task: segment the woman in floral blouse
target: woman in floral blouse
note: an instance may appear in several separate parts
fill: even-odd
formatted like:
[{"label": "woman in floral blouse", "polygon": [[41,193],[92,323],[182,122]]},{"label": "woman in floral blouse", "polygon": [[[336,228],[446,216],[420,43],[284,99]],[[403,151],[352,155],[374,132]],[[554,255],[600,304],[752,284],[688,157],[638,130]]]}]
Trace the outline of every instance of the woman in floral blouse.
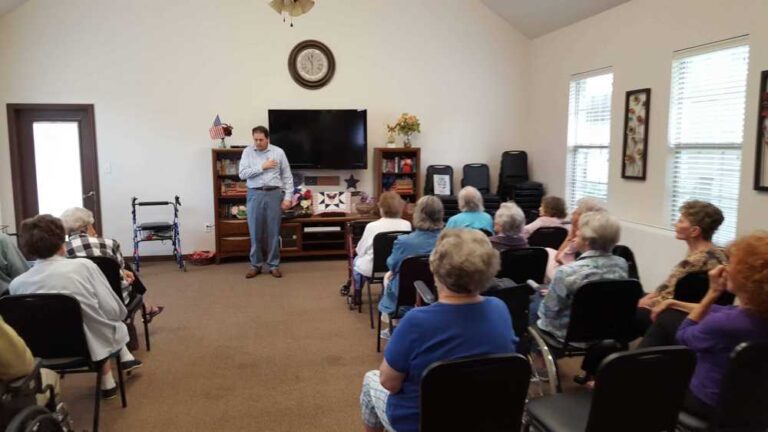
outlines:
[{"label": "woman in floral blouse", "polygon": [[675,227],[676,238],[685,241],[689,247],[686,257],[675,266],[666,280],[653,292],[646,295],[639,301],[637,321],[638,335],[644,334],[651,324],[650,314],[652,309],[664,301],[673,298],[675,287],[679,279],[690,273],[703,272],[708,271],[720,265],[727,263],[727,257],[723,249],[712,244],[712,237],[724,220],[721,210],[713,204],[703,201],[693,200],[683,204],[680,209],[680,215]]}]

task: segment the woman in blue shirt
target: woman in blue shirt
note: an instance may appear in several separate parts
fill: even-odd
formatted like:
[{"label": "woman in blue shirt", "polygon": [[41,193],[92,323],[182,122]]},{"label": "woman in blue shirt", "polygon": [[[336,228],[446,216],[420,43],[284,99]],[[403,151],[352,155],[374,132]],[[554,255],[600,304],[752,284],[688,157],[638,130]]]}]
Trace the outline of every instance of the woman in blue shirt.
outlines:
[{"label": "woman in blue shirt", "polygon": [[485,231],[492,234],[494,231],[493,220],[489,214],[484,211],[482,196],[478,190],[471,186],[466,186],[459,192],[458,199],[458,203],[461,213],[453,216],[447,221],[446,228],[471,228]]},{"label": "woman in blue shirt", "polygon": [[486,236],[475,230],[445,230],[440,236],[430,258],[430,266],[435,278],[439,301],[429,306],[411,310],[401,321],[387,346],[379,370],[370,371],[365,375],[361,397],[361,409],[366,432],[378,431],[417,432],[419,427],[419,395],[420,381],[424,370],[434,362],[474,356],[515,352],[517,342],[508,310],[504,303],[496,298],[483,297],[479,294],[488,284],[499,269],[499,253],[492,248]]}]

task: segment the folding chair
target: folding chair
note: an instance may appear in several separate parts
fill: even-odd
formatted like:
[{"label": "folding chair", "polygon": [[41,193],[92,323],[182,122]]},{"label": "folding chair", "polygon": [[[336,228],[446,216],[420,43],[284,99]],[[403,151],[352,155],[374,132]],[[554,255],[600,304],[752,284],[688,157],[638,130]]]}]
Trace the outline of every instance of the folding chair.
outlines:
[{"label": "folding chair", "polygon": [[536,247],[506,250],[500,254],[501,262],[501,268],[497,276],[499,278],[508,278],[518,284],[525,284],[529,279],[539,284],[543,283],[549,256],[545,249]]},{"label": "folding chair", "polygon": [[527,430],[532,426],[536,431],[569,432],[602,432],[615,431],[638,432],[658,432],[675,430],[677,414],[683,402],[689,381],[695,367],[695,354],[687,348],[678,346],[639,349],[631,352],[616,353],[609,356],[602,362],[596,376],[594,392],[584,391],[553,395],[532,400],[528,403],[526,420]]},{"label": "folding chair", "polygon": [[[427,167],[425,176],[424,195],[437,195],[450,196],[454,195],[453,184],[453,167],[446,165],[431,165]],[[441,181],[445,180],[447,175],[447,181],[448,193],[443,193],[435,194],[435,180],[437,179]]]},{"label": "folding chair", "polygon": [[768,400],[764,396],[768,389],[768,343],[745,342],[737,346],[731,355],[729,365],[721,385],[720,402],[715,408],[712,419],[708,422],[684,411],[680,413],[678,419],[679,425],[683,430],[692,432],[719,431],[742,431],[747,432],[768,430]]},{"label": "folding chair", "polygon": [[81,308],[77,299],[63,294],[45,294],[12,295],[0,298],[0,312],[7,324],[11,326],[27,344],[34,356],[42,359],[41,366],[55,371],[60,374],[96,373],[93,427],[94,432],[98,432],[101,395],[101,367],[111,358],[115,359],[118,373],[118,383],[123,408],[127,407],[122,367],[118,357],[119,351],[106,358],[95,361],[91,360],[83,325]]},{"label": "folding chair", "polygon": [[635,279],[640,280],[638,266],[633,252],[628,246],[622,245],[617,245],[612,249],[612,254],[620,257],[624,258],[628,265],[628,275],[630,279]]},{"label": "folding chair", "polygon": [[[135,315],[140,309],[144,329],[146,350],[151,351],[148,317],[147,311],[141,294],[134,294],[125,306],[128,312],[124,321],[132,337],[135,341],[135,347],[138,347],[138,338],[135,332]],[[112,289],[122,301],[121,271],[119,263],[110,257],[99,256],[85,257],[95,263],[103,273],[110,285]]]},{"label": "folding chair", "polygon": [[513,328],[515,334],[519,339],[517,346],[517,352],[524,355],[528,354],[530,344],[528,328],[530,301],[530,297],[533,293],[532,288],[527,284],[520,284],[511,287],[489,290],[482,293],[483,296],[497,298],[503,301],[509,310]]},{"label": "folding chair", "polygon": [[420,432],[457,431],[490,432],[520,430],[521,423],[531,371],[530,363],[520,354],[499,354],[433,363],[425,370],[420,383]]},{"label": "folding chair", "polygon": [[[434,279],[429,264],[429,255],[409,256],[400,264],[398,291],[397,301],[394,313],[388,314],[390,326],[390,335],[394,334],[395,326],[392,322],[396,319],[403,318],[399,311],[404,307],[415,307],[417,304],[417,292],[416,283],[425,284],[431,290],[435,290]],[[382,314],[379,312],[377,335],[377,352],[381,352],[381,332]]]},{"label": "folding chair", "polygon": [[[366,285],[368,289],[369,316],[370,320],[370,328],[374,329],[373,306],[373,300],[371,284],[379,284],[383,286],[383,280],[384,276],[389,270],[386,263],[387,259],[391,255],[393,247],[395,241],[400,235],[409,233],[409,231],[391,231],[379,233],[374,237],[373,244],[373,259],[372,277],[366,279]],[[362,301],[358,306],[358,311],[362,314]]]},{"label": "folding chair", "polygon": [[[681,278],[676,283],[674,293],[674,299],[682,302],[693,303],[700,303],[706,294],[709,288],[709,280],[707,271],[695,272],[687,274]],[[734,303],[735,299],[734,294],[727,292],[723,292],[715,303],[721,305],[730,305]]]},{"label": "folding chair", "polygon": [[563,227],[542,227],[535,230],[528,238],[528,244],[532,247],[540,247],[558,250],[568,235],[568,230]]}]

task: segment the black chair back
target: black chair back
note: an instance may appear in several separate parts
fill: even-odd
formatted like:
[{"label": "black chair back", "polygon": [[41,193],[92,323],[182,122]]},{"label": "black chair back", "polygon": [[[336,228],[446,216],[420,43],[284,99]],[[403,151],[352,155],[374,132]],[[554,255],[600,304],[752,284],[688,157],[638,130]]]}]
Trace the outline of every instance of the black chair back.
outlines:
[{"label": "black chair back", "polygon": [[528,242],[531,247],[546,247],[558,250],[568,235],[568,230],[563,227],[542,227],[535,230],[528,238]]},{"label": "black chair back", "polygon": [[506,177],[511,177],[520,181],[520,182],[529,180],[527,158],[527,153],[524,151],[512,150],[514,151],[503,151],[500,166],[500,180]]},{"label": "black chair back", "polygon": [[[676,282],[674,294],[674,299],[682,302],[695,303],[700,303],[706,294],[709,288],[708,272],[698,272],[688,273]],[[731,305],[735,300],[734,294],[724,291],[715,303],[721,305]]]},{"label": "black chair back", "polygon": [[11,295],[0,298],[0,315],[19,335],[25,342],[35,357],[45,359],[78,358],[90,359],[90,354],[84,332],[81,308],[77,299],[64,294],[43,293],[39,294]]},{"label": "black chair back", "polygon": [[635,279],[640,280],[639,274],[639,270],[637,265],[633,251],[627,246],[623,245],[616,245],[613,249],[612,254],[624,258],[628,265],[628,275],[630,279]]},{"label": "black chair back", "polygon": [[387,266],[386,262],[392,251],[394,243],[398,236],[410,233],[407,231],[391,231],[375,234],[373,241],[373,257],[372,280],[376,283],[380,283],[383,279],[384,274],[389,270]]},{"label": "black chair back", "polygon": [[429,263],[429,255],[420,255],[416,256],[407,257],[401,264],[399,272],[399,279],[397,303],[397,310],[401,307],[412,307],[416,304],[417,294],[415,284],[418,280],[422,282],[434,293],[436,290],[434,280]]},{"label": "black chair back", "polygon": [[121,301],[123,300],[121,283],[122,283],[120,264],[114,259],[110,257],[100,256],[89,256],[84,258],[95,263],[99,268],[106,278],[113,290]]},{"label": "black chair back", "polygon": [[[677,415],[682,405],[695,365],[695,354],[685,346],[645,348],[629,352],[616,353],[607,357],[598,369],[586,431],[627,431],[632,432],[673,431],[677,422]],[[641,407],[645,415],[638,415],[638,407]]]},{"label": "black chair back", "polygon": [[615,340],[622,343],[626,343],[633,339],[634,333],[633,325],[637,307],[637,303],[644,293],[638,280],[632,279],[621,279],[619,280],[600,280],[588,282],[579,288],[574,295],[571,307],[570,319],[565,340],[566,344],[577,342],[591,342],[605,340]]},{"label": "black chair back", "polygon": [[357,244],[364,234],[365,228],[372,220],[356,220],[348,222],[348,233],[352,241],[352,246],[356,246]]},{"label": "black chair back", "polygon": [[453,195],[453,167],[446,165],[428,165],[425,175],[424,195],[433,195],[435,191],[434,184],[434,175],[447,175],[449,179],[449,193],[446,195]]},{"label": "black chair back", "polygon": [[533,291],[529,285],[524,284],[487,291],[482,294],[488,297],[494,297],[503,301],[506,305],[509,311],[512,322],[513,329],[519,340],[517,347],[517,352],[523,354],[528,353],[528,326],[530,302],[530,297]]},{"label": "black chair back", "polygon": [[474,163],[470,164],[463,165],[463,177],[461,181],[461,187],[469,186],[473,186],[483,195],[490,194],[490,170],[487,164],[479,163]]},{"label": "black chair back", "polygon": [[548,254],[546,250],[542,248],[531,247],[522,249],[506,250],[500,254],[501,260],[501,268],[497,276],[500,278],[508,278],[519,284],[523,284],[530,279],[540,284],[544,282],[548,258]]},{"label": "black chair back", "polygon": [[768,343],[761,343],[749,342],[740,344],[733,351],[727,371],[722,382],[719,405],[710,429],[722,431],[768,431],[768,399],[764,396],[768,390]]},{"label": "black chair back", "polygon": [[428,367],[423,374],[420,386],[420,432],[455,431],[491,432],[520,430],[525,401],[531,373],[530,362],[520,354],[503,354],[448,361],[437,362]]}]

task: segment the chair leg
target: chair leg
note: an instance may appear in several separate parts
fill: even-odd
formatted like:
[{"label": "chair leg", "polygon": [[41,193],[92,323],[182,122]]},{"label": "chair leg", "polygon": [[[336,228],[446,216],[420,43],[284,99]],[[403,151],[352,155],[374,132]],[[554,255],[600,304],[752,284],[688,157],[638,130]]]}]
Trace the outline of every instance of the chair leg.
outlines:
[{"label": "chair leg", "polygon": [[151,350],[150,341],[149,329],[149,325],[147,317],[147,312],[146,307],[144,303],[142,303],[141,309],[143,321],[144,330],[145,338],[146,351],[148,352]]},{"label": "chair leg", "polygon": [[127,402],[125,390],[124,379],[124,374],[122,368],[120,357],[116,355],[115,360],[117,368],[118,382],[122,405],[123,409],[127,407]]},{"label": "chair leg", "polygon": [[382,316],[381,312],[379,312],[378,316],[378,320],[377,341],[377,353],[381,352],[381,330]]},{"label": "chair leg", "polygon": [[369,281],[367,285],[368,287],[368,295],[369,313],[370,325],[371,329],[374,329],[373,306],[372,291],[371,284]]},{"label": "chair leg", "polygon": [[103,362],[98,362],[95,366],[97,378],[96,377],[95,396],[94,408],[93,421],[93,432],[98,432],[99,423],[100,407],[101,396],[102,368]]}]

